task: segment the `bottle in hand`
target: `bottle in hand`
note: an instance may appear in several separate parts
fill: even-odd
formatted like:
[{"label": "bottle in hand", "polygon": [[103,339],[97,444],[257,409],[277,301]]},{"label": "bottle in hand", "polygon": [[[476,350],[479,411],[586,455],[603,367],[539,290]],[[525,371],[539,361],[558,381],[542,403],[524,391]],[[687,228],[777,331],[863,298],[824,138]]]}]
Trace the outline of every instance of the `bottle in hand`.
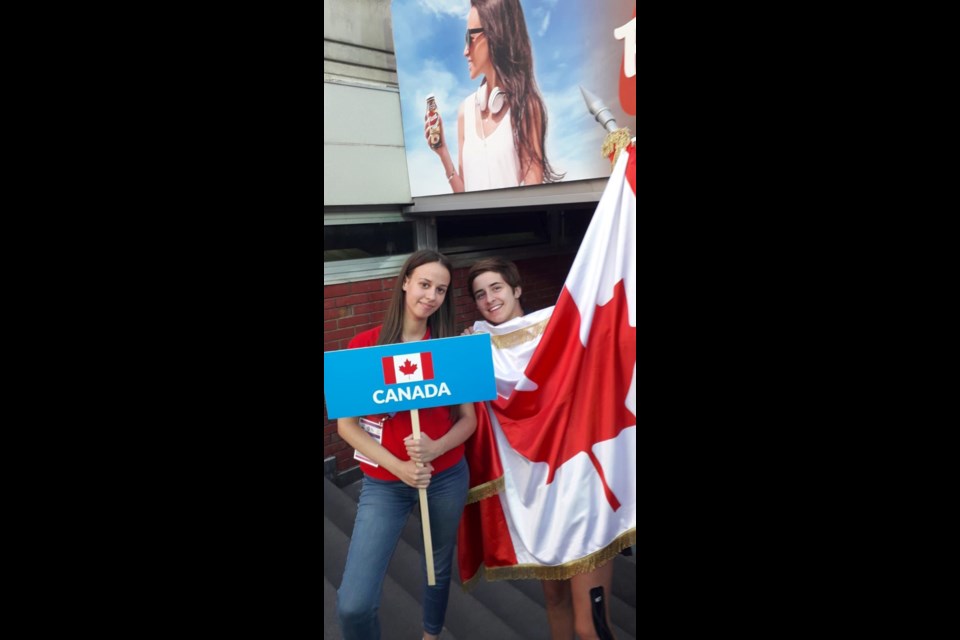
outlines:
[{"label": "bottle in hand", "polygon": [[435,96],[431,94],[426,97],[427,109],[426,118],[428,126],[428,141],[431,147],[435,149],[439,148],[441,144],[441,126]]}]

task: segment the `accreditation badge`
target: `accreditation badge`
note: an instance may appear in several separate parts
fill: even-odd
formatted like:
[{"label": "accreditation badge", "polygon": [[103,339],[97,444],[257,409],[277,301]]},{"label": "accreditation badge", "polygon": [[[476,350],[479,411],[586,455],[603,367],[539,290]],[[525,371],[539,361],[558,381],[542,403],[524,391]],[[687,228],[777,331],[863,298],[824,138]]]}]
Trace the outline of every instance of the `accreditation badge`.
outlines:
[{"label": "accreditation badge", "polygon": [[[383,422],[387,419],[385,418],[379,422],[375,422],[361,417],[359,421],[360,426],[380,445],[382,441]],[[379,465],[362,454],[359,450],[355,450],[354,459],[360,462],[377,468]]]}]

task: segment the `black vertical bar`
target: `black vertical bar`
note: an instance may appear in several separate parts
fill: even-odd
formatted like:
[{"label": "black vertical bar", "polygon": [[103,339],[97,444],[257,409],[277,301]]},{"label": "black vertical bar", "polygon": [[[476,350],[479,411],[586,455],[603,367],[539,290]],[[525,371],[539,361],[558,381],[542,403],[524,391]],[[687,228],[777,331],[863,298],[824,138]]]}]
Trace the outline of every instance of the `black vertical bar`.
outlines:
[{"label": "black vertical bar", "polygon": [[598,586],[590,589],[591,604],[593,621],[597,633],[600,640],[614,640],[614,637],[607,623],[605,612],[604,591],[602,586]]}]

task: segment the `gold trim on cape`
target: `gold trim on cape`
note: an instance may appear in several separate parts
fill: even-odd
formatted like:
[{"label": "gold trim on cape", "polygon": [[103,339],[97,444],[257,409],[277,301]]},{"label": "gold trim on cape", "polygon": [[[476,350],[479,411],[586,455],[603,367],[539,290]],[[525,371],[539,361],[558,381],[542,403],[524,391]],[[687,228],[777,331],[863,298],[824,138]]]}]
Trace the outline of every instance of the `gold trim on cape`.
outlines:
[{"label": "gold trim on cape", "polygon": [[466,504],[470,504],[482,500],[500,493],[504,488],[504,478],[501,476],[493,480],[486,482],[469,489]]},{"label": "gold trim on cape", "polygon": [[463,591],[468,592],[476,586],[478,578],[483,575],[488,582],[492,581],[522,579],[561,580],[568,579],[575,575],[588,572],[602,566],[614,558],[624,549],[636,545],[636,529],[634,528],[617,537],[611,544],[583,558],[559,565],[549,566],[529,564],[490,568],[481,563],[475,575],[461,585]]},{"label": "gold trim on cape", "polygon": [[524,328],[500,335],[491,335],[492,344],[498,349],[507,349],[538,338],[543,332],[549,319],[548,318]]}]

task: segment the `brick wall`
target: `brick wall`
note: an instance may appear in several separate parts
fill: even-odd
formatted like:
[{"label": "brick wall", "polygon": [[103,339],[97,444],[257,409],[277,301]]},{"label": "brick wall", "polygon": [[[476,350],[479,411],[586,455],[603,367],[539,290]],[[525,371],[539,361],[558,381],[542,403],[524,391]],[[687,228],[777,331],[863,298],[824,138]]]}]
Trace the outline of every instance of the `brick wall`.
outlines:
[{"label": "brick wall", "polygon": [[[387,308],[395,278],[385,278],[351,283],[331,285],[324,287],[324,352],[345,349],[354,335],[381,324]],[[324,411],[323,457],[335,456],[337,460],[337,471],[340,472],[357,464],[353,458],[353,449],[337,435],[336,421],[328,421],[325,402]]]},{"label": "brick wall", "polygon": [[[345,349],[353,335],[382,324],[395,278],[386,278],[324,287],[324,351]],[[575,256],[569,254],[516,261],[523,283],[524,311],[529,313],[555,304]],[[467,267],[455,269],[453,276],[453,290],[456,327],[461,330],[481,318],[466,288]],[[328,421],[324,404],[323,457],[336,456],[338,473],[355,466],[352,448],[338,436],[336,421]]]}]

